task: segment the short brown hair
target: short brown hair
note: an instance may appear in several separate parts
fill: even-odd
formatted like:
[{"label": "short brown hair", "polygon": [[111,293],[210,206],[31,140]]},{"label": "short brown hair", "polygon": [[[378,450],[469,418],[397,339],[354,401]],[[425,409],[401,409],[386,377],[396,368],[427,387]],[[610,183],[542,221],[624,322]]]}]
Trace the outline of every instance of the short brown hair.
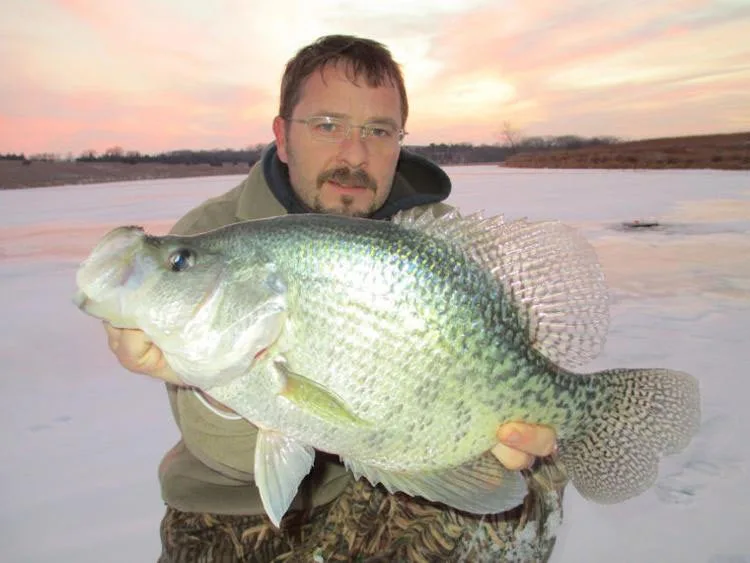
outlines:
[{"label": "short brown hair", "polygon": [[342,60],[347,64],[347,77],[354,83],[358,77],[364,77],[369,87],[379,87],[387,84],[395,86],[400,93],[402,128],[405,124],[408,114],[408,102],[400,66],[395,62],[389,49],[377,41],[346,35],[328,35],[320,38],[313,43],[299,50],[293,58],[288,61],[282,78],[279,115],[284,118],[290,118],[295,107],[299,102],[304,81],[316,70],[323,72],[327,65],[334,65]]}]

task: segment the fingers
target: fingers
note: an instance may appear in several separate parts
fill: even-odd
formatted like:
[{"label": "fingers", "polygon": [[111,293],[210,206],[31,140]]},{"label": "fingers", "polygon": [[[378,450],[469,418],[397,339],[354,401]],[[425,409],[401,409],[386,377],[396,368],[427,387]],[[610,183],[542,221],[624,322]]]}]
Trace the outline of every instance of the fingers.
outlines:
[{"label": "fingers", "polygon": [[154,355],[150,348],[155,348],[143,331],[136,330],[115,328],[108,323],[104,323],[105,329],[107,333],[109,347],[123,366],[132,371],[143,372],[144,370],[148,371],[151,366],[150,364],[158,362],[158,358],[154,358]]},{"label": "fingers", "polygon": [[530,468],[533,464],[536,458],[533,456],[507,446],[502,443],[498,443],[491,450],[493,454],[502,464],[503,466],[512,471],[517,471]]},{"label": "fingers", "polygon": [[508,423],[499,428],[497,434],[499,442],[491,451],[505,467],[511,470],[517,470],[529,468],[534,462],[536,458],[550,455],[556,450],[556,435],[553,429],[545,426],[519,423]]},{"label": "fingers", "polygon": [[114,352],[116,352],[119,345],[119,338],[122,331],[121,329],[117,329],[107,322],[102,322],[104,328],[107,335],[108,343],[109,348]]},{"label": "fingers", "polygon": [[108,345],[121,365],[130,371],[161,379],[169,383],[182,384],[181,380],[171,369],[167,363],[160,349],[152,343],[145,333],[139,330],[125,329],[116,328],[105,322],[104,325],[108,340]]},{"label": "fingers", "polygon": [[107,335],[109,348],[118,356],[129,357],[139,357],[144,354],[147,347],[147,339],[142,331],[117,328],[106,322],[103,323]]},{"label": "fingers", "polygon": [[556,433],[552,428],[545,426],[532,424],[514,423],[507,423],[499,428],[497,434],[498,440],[507,446],[535,456],[546,456],[552,454],[555,448],[556,442]]}]

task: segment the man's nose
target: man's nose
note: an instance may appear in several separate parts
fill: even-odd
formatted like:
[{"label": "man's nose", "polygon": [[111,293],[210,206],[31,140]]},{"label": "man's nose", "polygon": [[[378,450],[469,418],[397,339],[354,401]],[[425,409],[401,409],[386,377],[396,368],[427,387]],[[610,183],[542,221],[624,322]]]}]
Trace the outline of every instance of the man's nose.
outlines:
[{"label": "man's nose", "polygon": [[339,159],[353,168],[358,168],[365,164],[369,157],[369,151],[367,146],[366,137],[363,138],[362,129],[357,127],[352,127],[346,137],[339,142]]}]

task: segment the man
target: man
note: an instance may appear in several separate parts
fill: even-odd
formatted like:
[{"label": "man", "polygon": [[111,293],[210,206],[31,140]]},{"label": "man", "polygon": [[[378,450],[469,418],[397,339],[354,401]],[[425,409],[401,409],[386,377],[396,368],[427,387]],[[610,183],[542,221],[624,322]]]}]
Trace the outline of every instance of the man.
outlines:
[{"label": "man", "polygon": [[[200,392],[184,386],[142,332],[107,327],[110,347],[126,369],[166,380],[171,407],[183,437],[160,464],[160,480],[167,511],[161,527],[163,547],[160,563],[295,560],[341,560],[375,557],[385,560],[476,560],[486,556],[494,560],[518,558],[545,559],[555,540],[547,518],[559,508],[563,478],[541,469],[526,472],[532,490],[523,506],[505,514],[480,516],[460,513],[445,506],[400,494],[393,496],[363,480],[355,481],[336,458],[321,453],[278,531],[265,516],[252,475],[256,427]],[[383,44],[348,36],[327,36],[300,50],[288,63],[282,81],[279,115],[273,120],[274,143],[268,147],[245,181],[228,193],[208,201],[184,216],[172,231],[181,234],[200,232],[234,222],[291,213],[325,212],[387,220],[401,209],[432,206],[439,214],[449,209],[442,201],[450,194],[450,181],[440,167],[400,149],[409,108],[400,70]],[[499,428],[495,457],[510,469],[529,469],[537,456],[547,456],[553,452],[555,435],[549,428],[512,423]],[[528,524],[536,526],[530,546],[521,546],[513,534]],[[536,467],[554,467],[540,461]]]}]

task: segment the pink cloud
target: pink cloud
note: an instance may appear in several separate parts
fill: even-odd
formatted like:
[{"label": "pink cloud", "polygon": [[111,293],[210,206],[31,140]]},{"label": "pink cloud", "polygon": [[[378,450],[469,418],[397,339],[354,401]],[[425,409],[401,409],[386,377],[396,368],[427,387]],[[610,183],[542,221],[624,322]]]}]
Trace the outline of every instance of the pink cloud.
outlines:
[{"label": "pink cloud", "polygon": [[271,138],[269,109],[257,109],[268,104],[266,95],[251,88],[217,86],[200,88],[192,91],[171,90],[136,98],[125,93],[114,93],[104,96],[97,92],[58,93],[35,89],[16,92],[0,120],[0,152],[45,152],[72,151],[76,153],[90,149],[101,151],[113,145],[120,145],[127,149],[148,152],[170,150],[179,148],[240,147],[267,141]]},{"label": "pink cloud", "polygon": [[[711,3],[689,0],[667,6],[660,3],[645,4],[633,11],[628,4],[531,0],[525,3],[495,5],[445,19],[432,42],[432,59],[444,62],[440,73],[418,93],[423,106],[429,104],[430,91],[444,91],[449,85],[475,82],[483,76],[505,81],[515,90],[515,97],[476,107],[476,114],[491,123],[484,128],[466,122],[465,114],[456,123],[463,133],[473,131],[477,140],[491,141],[502,120],[516,121],[532,134],[600,134],[645,136],[738,130],[748,123],[724,108],[733,107],[734,92],[750,90],[749,46],[745,48],[743,19],[750,15],[750,6],[721,9]],[[441,129],[426,121],[421,123],[419,105],[414,104],[413,139],[421,136],[420,128]],[[697,58],[689,49],[696,49],[696,42],[704,47]],[[442,117],[445,126],[453,120],[450,114]],[[430,119],[441,113],[438,105]],[[573,77],[580,76],[588,80],[576,82]],[[569,80],[558,80],[567,73]]]},{"label": "pink cloud", "polygon": [[637,11],[626,3],[557,2],[550,0],[530,0],[523,3],[490,6],[446,19],[433,44],[433,58],[445,62],[444,74],[460,73],[477,69],[493,68],[512,75],[550,69],[641,47],[665,37],[675,36],[736,22],[750,16],[750,6],[714,11],[705,8],[706,3],[700,0],[684,0],[678,3],[670,2],[668,6],[657,2],[641,5]]},{"label": "pink cloud", "polygon": [[[425,18],[384,16],[366,29],[378,29],[392,20],[391,30],[428,43],[426,67],[433,68],[411,92],[410,142],[494,142],[503,121],[510,120],[529,134],[607,134],[638,137],[704,131],[717,132],[747,128],[741,93],[750,90],[749,50],[742,24],[750,14],[750,7],[692,0],[644,3],[636,10],[626,3],[531,0],[490,4],[467,12],[428,14]],[[290,40],[258,41],[264,30],[241,0],[212,11],[200,2],[185,2],[178,14],[163,5],[136,0],[113,7],[91,0],[54,0],[56,20],[45,19],[45,26],[12,26],[0,51],[5,81],[0,87],[0,152],[79,152],[86,149],[102,150],[113,145],[148,152],[181,148],[239,147],[270,140],[270,122],[277,109],[278,82]],[[333,20],[337,31],[345,27],[346,19]]]}]

